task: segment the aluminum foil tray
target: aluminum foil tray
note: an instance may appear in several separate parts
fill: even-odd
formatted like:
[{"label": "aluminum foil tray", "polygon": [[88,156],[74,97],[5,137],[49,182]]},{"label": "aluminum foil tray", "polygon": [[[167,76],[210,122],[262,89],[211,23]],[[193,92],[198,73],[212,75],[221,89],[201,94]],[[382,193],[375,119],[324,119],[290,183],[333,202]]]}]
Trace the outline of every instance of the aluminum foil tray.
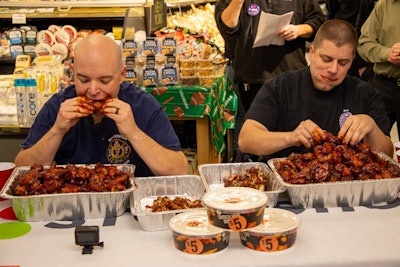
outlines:
[{"label": "aluminum foil tray", "polygon": [[135,182],[137,185],[137,189],[131,194],[130,207],[131,213],[138,218],[137,219],[142,229],[146,231],[154,231],[169,230],[169,220],[174,216],[179,213],[191,210],[200,210],[203,208],[195,209],[187,209],[158,212],[153,212],[144,206],[148,205],[152,205],[154,199],[155,199],[159,196],[168,196],[171,198],[178,196],[187,198],[192,200],[201,199],[205,192],[205,187],[200,177],[196,175],[182,175],[180,176],[166,176],[144,177],[139,177],[135,178]]},{"label": "aluminum foil tray", "polygon": [[262,171],[270,178],[268,186],[271,190],[265,192],[268,198],[267,206],[271,208],[276,206],[279,198],[279,193],[282,193],[286,191],[285,187],[280,184],[276,179],[274,173],[270,169],[267,164],[260,162],[247,162],[243,163],[233,163],[211,164],[205,164],[198,166],[199,172],[202,179],[205,185],[207,191],[213,190],[215,188],[220,188],[224,187],[224,179],[231,177],[235,174],[244,174],[246,170],[252,167],[256,167]]},{"label": "aluminum foil tray", "polygon": [[[109,217],[116,217],[121,215],[126,211],[129,206],[129,196],[135,188],[134,181],[134,175],[135,165],[124,164],[120,165],[115,165],[121,170],[129,174],[131,187],[123,191],[115,192],[87,192],[71,193],[49,194],[26,196],[16,196],[12,194],[14,188],[17,186],[19,175],[24,174],[32,167],[28,166],[16,167],[4,187],[0,195],[3,198],[12,200],[12,209],[19,221],[60,221],[67,220],[69,221],[76,220],[102,218]],[[92,167],[95,165],[81,165],[77,164],[76,166]],[[44,167],[49,169],[49,166]]]},{"label": "aluminum foil tray", "polygon": [[[373,180],[364,180],[336,182],[330,182],[310,184],[291,184],[284,181],[274,166],[274,161],[281,161],[287,158],[276,158],[268,160],[268,164],[274,173],[279,182],[286,187],[291,203],[296,208],[301,208],[305,209],[310,208],[348,207],[361,206],[370,206],[388,203],[395,201],[400,190],[400,178],[396,178]],[[382,154],[379,154],[385,159],[391,161],[396,164],[394,160]]]}]

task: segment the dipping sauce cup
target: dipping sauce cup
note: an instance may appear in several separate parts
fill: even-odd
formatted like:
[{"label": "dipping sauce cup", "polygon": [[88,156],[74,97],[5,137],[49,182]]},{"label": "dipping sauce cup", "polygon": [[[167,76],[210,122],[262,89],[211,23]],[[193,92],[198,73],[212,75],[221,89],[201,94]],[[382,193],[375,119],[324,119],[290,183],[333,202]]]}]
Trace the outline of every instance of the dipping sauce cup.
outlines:
[{"label": "dipping sauce cup", "polygon": [[268,200],[268,198],[265,193],[258,190],[246,187],[226,187],[213,190],[205,194],[202,199],[203,206],[207,208],[207,212],[210,224],[222,228],[229,229],[235,232],[241,231],[245,229],[255,227],[263,222],[264,210]]},{"label": "dipping sauce cup", "polygon": [[173,234],[174,246],[178,249],[186,253],[199,255],[202,254],[212,254],[220,251],[226,248],[229,245],[230,231],[219,228],[209,224],[206,211],[204,210],[198,210],[194,211],[188,211],[174,216],[169,222],[170,228]]},{"label": "dipping sauce cup", "polygon": [[301,221],[299,216],[289,211],[275,208],[270,208],[264,210],[264,220],[262,224],[256,227],[249,229],[247,229],[239,233],[241,243],[246,247],[254,250],[268,252],[281,251],[289,248],[293,246],[296,240],[297,232]]}]

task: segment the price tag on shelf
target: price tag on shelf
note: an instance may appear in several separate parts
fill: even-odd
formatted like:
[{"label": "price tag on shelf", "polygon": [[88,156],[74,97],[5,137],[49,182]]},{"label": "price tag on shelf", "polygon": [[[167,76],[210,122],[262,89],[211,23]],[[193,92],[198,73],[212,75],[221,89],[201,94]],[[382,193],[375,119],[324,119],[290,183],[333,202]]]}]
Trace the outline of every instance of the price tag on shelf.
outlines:
[{"label": "price tag on shelf", "polygon": [[26,16],[27,15],[23,14],[16,13],[12,15],[12,23],[15,24],[26,24]]}]

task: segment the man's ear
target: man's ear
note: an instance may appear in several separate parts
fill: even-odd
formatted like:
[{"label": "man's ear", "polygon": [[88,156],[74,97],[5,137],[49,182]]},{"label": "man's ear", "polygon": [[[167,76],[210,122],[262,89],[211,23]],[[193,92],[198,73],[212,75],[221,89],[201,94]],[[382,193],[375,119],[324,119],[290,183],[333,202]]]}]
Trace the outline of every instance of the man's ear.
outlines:
[{"label": "man's ear", "polygon": [[309,48],[309,49],[310,54],[312,50],[313,53],[315,48],[313,44],[312,43]]},{"label": "man's ear", "polygon": [[313,44],[311,46],[310,44],[309,51],[309,56],[313,56],[315,51],[315,48]]},{"label": "man's ear", "polygon": [[127,69],[126,65],[123,65],[121,72],[121,78],[120,82],[121,84],[124,80],[126,75],[126,69]]}]

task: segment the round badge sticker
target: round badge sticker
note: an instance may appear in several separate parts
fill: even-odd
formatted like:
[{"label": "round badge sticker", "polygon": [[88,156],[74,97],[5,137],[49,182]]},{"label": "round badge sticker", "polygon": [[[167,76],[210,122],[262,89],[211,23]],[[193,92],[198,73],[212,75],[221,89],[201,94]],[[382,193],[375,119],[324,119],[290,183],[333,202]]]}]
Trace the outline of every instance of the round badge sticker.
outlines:
[{"label": "round badge sticker", "polygon": [[340,128],[343,126],[348,117],[352,116],[353,114],[351,112],[347,111],[344,110],[342,114],[341,114],[339,118],[339,122]]},{"label": "round badge sticker", "polygon": [[260,7],[256,4],[250,4],[247,9],[247,12],[250,16],[254,16],[258,15],[260,11]]},{"label": "round badge sticker", "polygon": [[188,238],[185,243],[186,251],[190,254],[200,254],[203,252],[204,246],[201,240],[200,240],[196,238]]},{"label": "round badge sticker", "polygon": [[245,229],[247,225],[247,221],[246,218],[240,215],[236,214],[235,214],[229,219],[228,224],[229,227],[232,231],[237,232],[238,232]]},{"label": "round badge sticker", "polygon": [[262,237],[259,242],[259,246],[261,251],[276,251],[278,248],[278,239],[274,236],[264,236],[266,237]]}]

